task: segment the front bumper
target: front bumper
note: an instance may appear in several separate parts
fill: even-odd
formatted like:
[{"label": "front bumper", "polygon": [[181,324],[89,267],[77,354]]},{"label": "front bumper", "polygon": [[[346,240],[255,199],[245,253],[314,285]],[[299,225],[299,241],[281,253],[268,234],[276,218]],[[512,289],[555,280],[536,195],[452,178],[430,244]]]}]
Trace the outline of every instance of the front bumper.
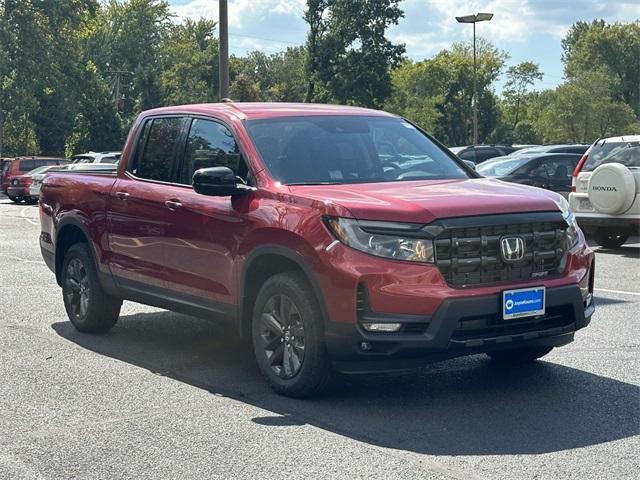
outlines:
[{"label": "front bumper", "polygon": [[385,313],[386,320],[420,325],[424,328],[411,328],[412,333],[372,333],[364,331],[359,325],[328,322],[326,326],[326,338],[328,350],[336,370],[347,373],[396,370],[415,367],[434,361],[477,353],[536,345],[559,346],[572,342],[575,331],[588,325],[594,310],[592,296],[588,290],[592,290],[592,280],[586,289],[577,284],[546,289],[546,312],[544,316],[512,320],[501,320],[501,294],[496,294],[478,297],[456,298],[445,300],[434,314],[429,316],[397,316],[393,319]]}]

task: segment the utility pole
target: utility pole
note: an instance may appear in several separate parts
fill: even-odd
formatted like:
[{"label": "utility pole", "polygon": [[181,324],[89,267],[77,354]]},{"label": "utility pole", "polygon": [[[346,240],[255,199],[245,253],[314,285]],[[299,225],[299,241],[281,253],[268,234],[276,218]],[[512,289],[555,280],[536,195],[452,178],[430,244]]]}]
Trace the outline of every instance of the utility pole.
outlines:
[{"label": "utility pole", "polygon": [[228,40],[228,11],[227,0],[219,0],[219,93],[221,102],[225,99],[229,98],[229,63]]},{"label": "utility pole", "polygon": [[0,106],[0,159],[2,156],[3,146],[3,142],[4,136],[3,138],[4,126],[4,111],[1,105]]},{"label": "utility pole", "polygon": [[478,145],[478,123],[477,100],[478,102],[477,93],[477,68],[476,45],[476,22],[489,21],[493,18],[493,13],[479,13],[475,15],[467,15],[455,18],[460,23],[473,23],[473,95],[472,99],[473,119],[473,144]]}]

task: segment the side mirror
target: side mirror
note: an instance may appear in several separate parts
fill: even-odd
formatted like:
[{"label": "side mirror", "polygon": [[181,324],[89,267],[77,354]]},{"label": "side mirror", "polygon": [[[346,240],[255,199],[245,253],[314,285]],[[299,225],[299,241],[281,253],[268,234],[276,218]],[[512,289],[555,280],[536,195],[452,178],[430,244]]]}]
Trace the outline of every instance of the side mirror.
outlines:
[{"label": "side mirror", "polygon": [[239,183],[233,171],[227,167],[212,167],[208,168],[203,168],[196,171],[193,176],[193,190],[200,194],[211,196],[231,196],[244,194],[254,190],[252,187]]}]

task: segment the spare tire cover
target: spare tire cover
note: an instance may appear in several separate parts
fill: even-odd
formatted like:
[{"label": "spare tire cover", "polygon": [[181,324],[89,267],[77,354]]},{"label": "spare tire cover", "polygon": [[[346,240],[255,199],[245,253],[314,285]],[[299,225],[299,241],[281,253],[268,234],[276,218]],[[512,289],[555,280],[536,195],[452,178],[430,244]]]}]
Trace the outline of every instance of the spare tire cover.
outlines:
[{"label": "spare tire cover", "polygon": [[600,166],[594,170],[589,179],[588,190],[589,199],[594,208],[600,212],[613,215],[623,213],[630,208],[635,199],[636,193],[636,186],[633,174],[625,165],[618,163],[609,163]]}]

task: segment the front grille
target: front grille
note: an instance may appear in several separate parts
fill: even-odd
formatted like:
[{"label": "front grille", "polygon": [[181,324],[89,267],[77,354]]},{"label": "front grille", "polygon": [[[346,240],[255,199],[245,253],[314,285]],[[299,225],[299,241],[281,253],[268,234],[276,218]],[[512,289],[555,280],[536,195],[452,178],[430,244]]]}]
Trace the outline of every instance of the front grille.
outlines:
[{"label": "front grille", "polygon": [[[561,273],[564,267],[567,247],[567,224],[559,213],[550,212],[546,214],[523,214],[519,216],[510,215],[501,220],[499,216],[486,217],[487,221],[483,225],[483,217],[471,217],[443,223],[441,231],[435,237],[435,261],[447,283],[452,286],[459,287],[478,285],[486,285],[548,277]],[[525,250],[524,259],[515,263],[506,262],[502,257],[500,245],[501,239],[506,236],[517,236],[523,238]],[[524,218],[537,220],[524,223],[513,223]]]},{"label": "front grille", "polygon": [[523,335],[528,333],[556,329],[562,329],[572,327],[575,321],[571,305],[570,306],[549,307],[543,316],[513,320],[505,320],[498,314],[462,317],[459,321],[458,326],[451,337],[453,341],[466,341],[478,339],[487,339],[505,336]]}]

